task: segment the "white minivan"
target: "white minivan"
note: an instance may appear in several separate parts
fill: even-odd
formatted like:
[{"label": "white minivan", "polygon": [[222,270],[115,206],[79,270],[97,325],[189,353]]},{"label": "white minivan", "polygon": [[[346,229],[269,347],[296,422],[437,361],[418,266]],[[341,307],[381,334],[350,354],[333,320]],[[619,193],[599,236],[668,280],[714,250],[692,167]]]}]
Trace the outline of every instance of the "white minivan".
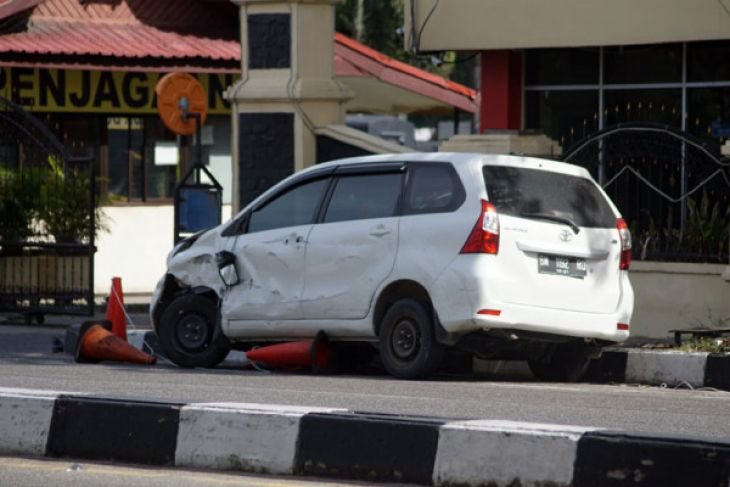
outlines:
[{"label": "white minivan", "polygon": [[585,169],[569,164],[530,157],[456,153],[418,153],[358,157],[320,164],[290,176],[261,195],[228,222],[180,242],[169,254],[166,273],[157,285],[151,304],[152,320],[165,355],[182,367],[213,367],[233,348],[245,349],[256,344],[310,338],[322,330],[333,343],[370,343],[379,350],[384,369],[395,377],[410,379],[426,377],[438,368],[446,350],[461,350],[482,358],[527,360],[536,377],[546,380],[577,381],[603,346],[628,339],[634,300],[628,274],[632,244],[628,227],[614,205]]}]

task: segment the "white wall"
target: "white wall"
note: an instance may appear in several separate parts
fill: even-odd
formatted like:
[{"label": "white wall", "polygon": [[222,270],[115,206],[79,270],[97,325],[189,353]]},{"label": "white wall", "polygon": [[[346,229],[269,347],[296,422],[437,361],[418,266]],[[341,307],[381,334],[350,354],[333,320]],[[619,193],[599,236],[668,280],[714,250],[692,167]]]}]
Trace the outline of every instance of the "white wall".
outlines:
[{"label": "white wall", "polygon": [[[631,265],[630,277],[635,293],[635,310],[631,325],[631,336],[659,338],[667,338],[671,329],[718,325],[721,318],[730,319],[730,266],[706,264],[644,262],[634,261]],[[730,328],[730,321],[725,321],[723,328]]]},{"label": "white wall", "polygon": [[454,1],[426,0],[407,0],[404,2],[406,46],[412,46],[411,4],[415,1],[416,37],[420,37],[419,51],[502,49],[618,45],[724,39],[730,38],[730,0],[502,0],[462,0]]},{"label": "white wall", "polygon": [[[108,221],[110,232],[100,235],[96,243],[98,249],[95,258],[95,277],[94,286],[96,295],[104,296],[109,293],[112,277],[117,276],[122,277],[122,285],[125,296],[137,294],[149,295],[160,277],[164,274],[166,256],[173,246],[174,211],[172,204],[157,206],[112,206],[104,208]],[[230,219],[231,205],[224,205],[222,213],[222,222]]]}]

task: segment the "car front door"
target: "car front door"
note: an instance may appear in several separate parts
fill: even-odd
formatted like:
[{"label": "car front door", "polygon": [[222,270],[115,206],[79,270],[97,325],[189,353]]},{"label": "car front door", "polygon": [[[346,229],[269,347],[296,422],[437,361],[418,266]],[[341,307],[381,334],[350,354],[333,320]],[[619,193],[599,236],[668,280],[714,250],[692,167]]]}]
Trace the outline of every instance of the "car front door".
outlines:
[{"label": "car front door", "polygon": [[380,164],[377,170],[371,169],[358,173],[358,168],[349,168],[344,172],[336,173],[333,189],[327,206],[319,223],[313,227],[309,235],[305,260],[305,280],[302,301],[302,313],[308,319],[358,319],[366,316],[376,289],[391,272],[395,261],[398,241],[398,215],[405,168],[402,164]]},{"label": "car front door", "polygon": [[222,302],[222,317],[230,323],[234,336],[236,322],[255,320],[275,322],[281,320],[301,319],[301,310],[299,304],[304,284],[304,262],[306,242],[330,180],[326,178],[319,178],[290,187],[254,209],[246,218],[245,233],[234,237],[231,251],[236,255],[241,282],[227,291]]}]

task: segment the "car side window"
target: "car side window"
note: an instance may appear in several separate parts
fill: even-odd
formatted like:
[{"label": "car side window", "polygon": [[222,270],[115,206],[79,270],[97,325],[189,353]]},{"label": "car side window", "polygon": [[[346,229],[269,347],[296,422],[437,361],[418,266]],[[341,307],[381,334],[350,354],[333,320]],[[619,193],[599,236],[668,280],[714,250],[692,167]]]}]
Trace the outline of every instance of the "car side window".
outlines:
[{"label": "car side window", "polygon": [[409,169],[409,181],[404,212],[410,214],[448,212],[457,209],[463,202],[465,198],[465,192],[453,168],[447,164],[410,164]]},{"label": "car side window", "polygon": [[383,174],[356,175],[340,177],[337,182],[328,206],[324,219],[324,223],[394,216],[397,211],[401,192],[403,177],[402,173],[389,173]]},{"label": "car side window", "polygon": [[327,187],[329,179],[320,179],[299,185],[275,198],[252,212],[248,224],[248,233],[313,223],[316,217],[315,213]]}]

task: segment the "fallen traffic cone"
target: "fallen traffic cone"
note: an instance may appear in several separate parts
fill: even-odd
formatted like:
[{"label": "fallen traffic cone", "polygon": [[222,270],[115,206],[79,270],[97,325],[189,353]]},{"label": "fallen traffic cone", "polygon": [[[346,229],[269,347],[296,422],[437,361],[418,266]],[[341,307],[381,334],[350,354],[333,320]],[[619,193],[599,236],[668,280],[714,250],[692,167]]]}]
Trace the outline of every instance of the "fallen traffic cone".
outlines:
[{"label": "fallen traffic cone", "polygon": [[107,322],[90,321],[83,323],[79,332],[80,337],[76,346],[75,355],[76,362],[86,362],[115,361],[151,365],[156,363],[156,358],[135,348],[113,334],[109,329],[111,325]]},{"label": "fallen traffic cone", "polygon": [[112,323],[112,327],[111,331],[113,335],[127,342],[126,323],[126,314],[124,310],[124,301],[121,281],[121,277],[112,277],[112,285],[107,305],[105,319]]},{"label": "fallen traffic cone", "polygon": [[272,345],[251,350],[246,353],[246,358],[252,362],[261,362],[276,367],[293,367],[291,366],[307,367],[311,366],[315,372],[325,368],[329,362],[329,347],[326,334],[321,330],[316,336],[314,340],[306,340]]}]

